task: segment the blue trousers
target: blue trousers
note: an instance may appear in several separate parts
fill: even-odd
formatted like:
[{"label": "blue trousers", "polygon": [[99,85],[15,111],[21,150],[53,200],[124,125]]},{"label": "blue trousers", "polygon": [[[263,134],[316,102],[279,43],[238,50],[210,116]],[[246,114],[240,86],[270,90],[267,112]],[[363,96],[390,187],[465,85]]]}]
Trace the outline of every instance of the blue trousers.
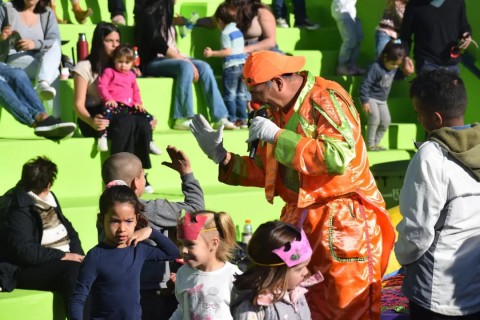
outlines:
[{"label": "blue trousers", "polygon": [[199,83],[207,103],[212,121],[217,121],[223,118],[227,118],[228,114],[226,107],[219,90],[212,70],[209,64],[200,60],[192,59],[189,61],[179,59],[157,58],[150,62],[146,67],[146,75],[158,77],[171,77],[176,79],[174,97],[174,106],[173,119],[190,118],[195,114],[193,106],[193,69],[191,63],[196,67],[199,73]]},{"label": "blue trousers", "polygon": [[222,81],[224,93],[224,101],[228,111],[228,117],[231,122],[235,122],[237,120],[247,120],[247,89],[245,84],[242,79],[243,77],[242,72],[243,68],[243,64],[224,68],[223,73]]},{"label": "blue trousers", "polygon": [[21,69],[17,68],[13,68],[3,63],[0,63],[0,106],[10,113],[16,120],[25,125],[30,126],[34,123],[35,118],[39,113],[46,112],[45,108],[39,98],[33,87],[31,82],[26,73]]},{"label": "blue trousers", "polygon": [[362,26],[358,18],[353,19],[348,13],[342,13],[340,18],[335,18],[337,23],[338,28],[342,39],[342,43],[339,54],[338,63],[341,66],[349,66],[356,65],[356,63],[359,53],[361,42],[363,39],[363,31]]}]

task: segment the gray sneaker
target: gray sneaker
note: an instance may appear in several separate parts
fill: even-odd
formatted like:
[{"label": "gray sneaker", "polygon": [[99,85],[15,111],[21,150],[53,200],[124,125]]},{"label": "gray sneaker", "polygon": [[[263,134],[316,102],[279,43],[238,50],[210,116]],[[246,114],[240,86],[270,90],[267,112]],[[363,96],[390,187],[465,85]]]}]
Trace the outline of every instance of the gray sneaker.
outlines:
[{"label": "gray sneaker", "polygon": [[213,124],[213,129],[218,129],[223,125],[225,130],[234,130],[239,129],[235,124],[231,122],[226,118],[223,118]]}]

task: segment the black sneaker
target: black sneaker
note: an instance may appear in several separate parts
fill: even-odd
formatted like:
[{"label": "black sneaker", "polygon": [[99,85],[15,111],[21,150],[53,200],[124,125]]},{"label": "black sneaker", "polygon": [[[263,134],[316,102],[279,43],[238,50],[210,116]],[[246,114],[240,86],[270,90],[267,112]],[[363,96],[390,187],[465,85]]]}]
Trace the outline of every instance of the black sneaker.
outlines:
[{"label": "black sneaker", "polygon": [[76,128],[76,124],[72,122],[61,122],[61,120],[50,115],[49,117],[42,121],[37,124],[34,130],[35,135],[48,139],[56,141],[69,138],[72,136]]},{"label": "black sneaker", "polygon": [[307,19],[304,20],[304,21],[297,23],[296,22],[294,26],[298,28],[310,30],[315,30],[319,28],[320,27],[319,24],[313,23]]}]

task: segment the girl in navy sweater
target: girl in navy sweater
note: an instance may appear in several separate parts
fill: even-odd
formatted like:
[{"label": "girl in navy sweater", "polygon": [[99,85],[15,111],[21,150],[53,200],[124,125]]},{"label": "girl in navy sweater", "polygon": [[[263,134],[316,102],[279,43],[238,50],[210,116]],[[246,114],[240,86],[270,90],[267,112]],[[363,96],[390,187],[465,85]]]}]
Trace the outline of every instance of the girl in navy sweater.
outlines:
[{"label": "girl in navy sweater", "polygon": [[[112,181],[100,197],[99,206],[98,223],[104,228],[105,240],[89,251],[83,262],[75,289],[70,302],[70,319],[83,319],[83,309],[88,293],[92,295],[90,315],[90,319],[141,319],[140,290],[140,272],[145,260],[169,261],[179,257],[179,251],[175,244],[161,233],[147,226],[147,222],[141,214],[143,207],[133,191],[127,185],[115,185],[122,182]],[[150,246],[140,242],[148,238],[156,243],[156,247]]]}]

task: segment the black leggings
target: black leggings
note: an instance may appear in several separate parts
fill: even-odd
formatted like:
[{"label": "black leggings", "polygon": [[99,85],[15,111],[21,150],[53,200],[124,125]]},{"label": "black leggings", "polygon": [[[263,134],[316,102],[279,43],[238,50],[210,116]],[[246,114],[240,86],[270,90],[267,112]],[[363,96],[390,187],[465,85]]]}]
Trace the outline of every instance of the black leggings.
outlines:
[{"label": "black leggings", "polygon": [[[132,115],[123,113],[113,115],[110,121],[109,130],[109,138],[111,141],[111,154],[122,152],[128,152],[136,155],[141,161],[144,169],[151,169],[151,163],[149,153],[149,146],[152,139],[152,131],[150,121],[143,115]],[[78,126],[83,136],[97,138],[102,135],[102,131],[95,130],[83,121],[78,118]],[[87,109],[91,117],[101,113],[103,108],[102,106],[93,107]]]}]

